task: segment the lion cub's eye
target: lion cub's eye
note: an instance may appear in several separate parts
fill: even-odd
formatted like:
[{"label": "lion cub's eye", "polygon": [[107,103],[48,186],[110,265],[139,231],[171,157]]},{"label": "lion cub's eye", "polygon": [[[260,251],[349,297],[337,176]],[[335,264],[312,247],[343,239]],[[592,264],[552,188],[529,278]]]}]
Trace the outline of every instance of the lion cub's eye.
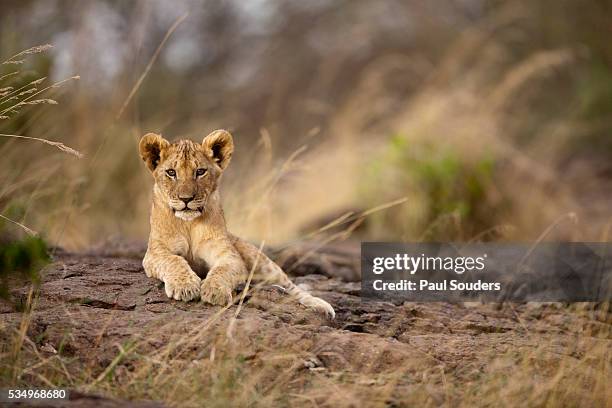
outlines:
[{"label": "lion cub's eye", "polygon": [[200,168],[196,170],[196,176],[198,177],[202,176],[206,173],[207,169],[203,168]]},{"label": "lion cub's eye", "polygon": [[166,173],[169,177],[174,178],[176,175],[176,171],[173,169],[169,169],[165,171],[167,172]]}]

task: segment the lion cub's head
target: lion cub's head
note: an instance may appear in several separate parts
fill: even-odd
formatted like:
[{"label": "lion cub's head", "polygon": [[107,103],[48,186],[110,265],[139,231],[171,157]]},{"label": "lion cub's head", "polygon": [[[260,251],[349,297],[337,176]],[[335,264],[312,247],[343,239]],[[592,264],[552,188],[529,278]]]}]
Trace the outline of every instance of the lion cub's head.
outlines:
[{"label": "lion cub's head", "polygon": [[216,191],[220,176],[229,163],[234,148],[231,134],[224,130],[216,130],[204,138],[202,144],[198,144],[189,140],[182,140],[175,143],[170,143],[161,136],[150,132],[141,138],[139,148],[141,157],[154,176],[156,186],[156,190],[178,218],[190,221],[202,215],[208,199]]}]

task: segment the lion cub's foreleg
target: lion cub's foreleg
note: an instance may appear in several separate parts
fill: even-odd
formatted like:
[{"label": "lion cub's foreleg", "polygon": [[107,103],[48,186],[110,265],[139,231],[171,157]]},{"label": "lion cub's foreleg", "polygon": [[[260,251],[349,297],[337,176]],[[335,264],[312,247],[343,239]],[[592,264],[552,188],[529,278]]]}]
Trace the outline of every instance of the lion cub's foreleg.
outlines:
[{"label": "lion cub's foreleg", "polygon": [[332,319],[335,317],[335,312],[332,306],[324,300],[314,296],[294,284],[280,267],[266,256],[265,254],[261,253],[257,247],[235,236],[233,238],[234,245],[237,250],[246,263],[246,267],[249,271],[255,266],[253,279],[268,284],[275,284],[280,286],[291,296],[304,306],[325,314]]},{"label": "lion cub's foreleg", "polygon": [[232,302],[232,293],[235,288],[246,279],[246,270],[245,263],[236,249],[228,239],[218,239],[206,241],[197,248],[195,252],[198,257],[206,262],[209,267],[209,271],[201,286],[200,294],[203,301],[216,305],[226,305]]},{"label": "lion cub's foreleg", "polygon": [[143,266],[148,277],[156,278],[164,282],[166,295],[170,298],[178,300],[187,301],[194,299],[200,296],[200,288],[201,280],[191,268],[186,260],[181,256],[172,254],[169,250],[149,245],[143,261]]}]

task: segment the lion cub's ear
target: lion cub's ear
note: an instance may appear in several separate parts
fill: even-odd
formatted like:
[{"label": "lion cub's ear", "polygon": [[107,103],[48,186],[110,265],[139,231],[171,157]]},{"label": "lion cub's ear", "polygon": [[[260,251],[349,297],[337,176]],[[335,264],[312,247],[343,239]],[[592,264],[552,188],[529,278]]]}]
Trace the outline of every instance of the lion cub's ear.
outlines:
[{"label": "lion cub's ear", "polygon": [[139,150],[141,158],[146,164],[150,171],[153,172],[160,162],[162,150],[168,147],[171,144],[161,136],[153,133],[149,133],[142,136],[139,145]]},{"label": "lion cub's ear", "polygon": [[203,139],[202,145],[207,155],[223,169],[225,169],[229,163],[234,149],[233,139],[231,134],[225,130],[220,129],[212,132]]}]

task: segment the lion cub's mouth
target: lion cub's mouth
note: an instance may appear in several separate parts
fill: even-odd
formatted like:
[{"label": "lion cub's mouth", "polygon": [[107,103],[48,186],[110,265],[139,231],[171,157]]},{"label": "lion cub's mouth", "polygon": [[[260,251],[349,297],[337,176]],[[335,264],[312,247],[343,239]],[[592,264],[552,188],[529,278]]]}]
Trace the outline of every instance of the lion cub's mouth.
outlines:
[{"label": "lion cub's mouth", "polygon": [[203,207],[198,207],[197,209],[193,209],[186,207],[180,210],[173,209],[173,212],[176,217],[182,219],[186,221],[190,221],[198,217],[202,214],[203,210]]}]

